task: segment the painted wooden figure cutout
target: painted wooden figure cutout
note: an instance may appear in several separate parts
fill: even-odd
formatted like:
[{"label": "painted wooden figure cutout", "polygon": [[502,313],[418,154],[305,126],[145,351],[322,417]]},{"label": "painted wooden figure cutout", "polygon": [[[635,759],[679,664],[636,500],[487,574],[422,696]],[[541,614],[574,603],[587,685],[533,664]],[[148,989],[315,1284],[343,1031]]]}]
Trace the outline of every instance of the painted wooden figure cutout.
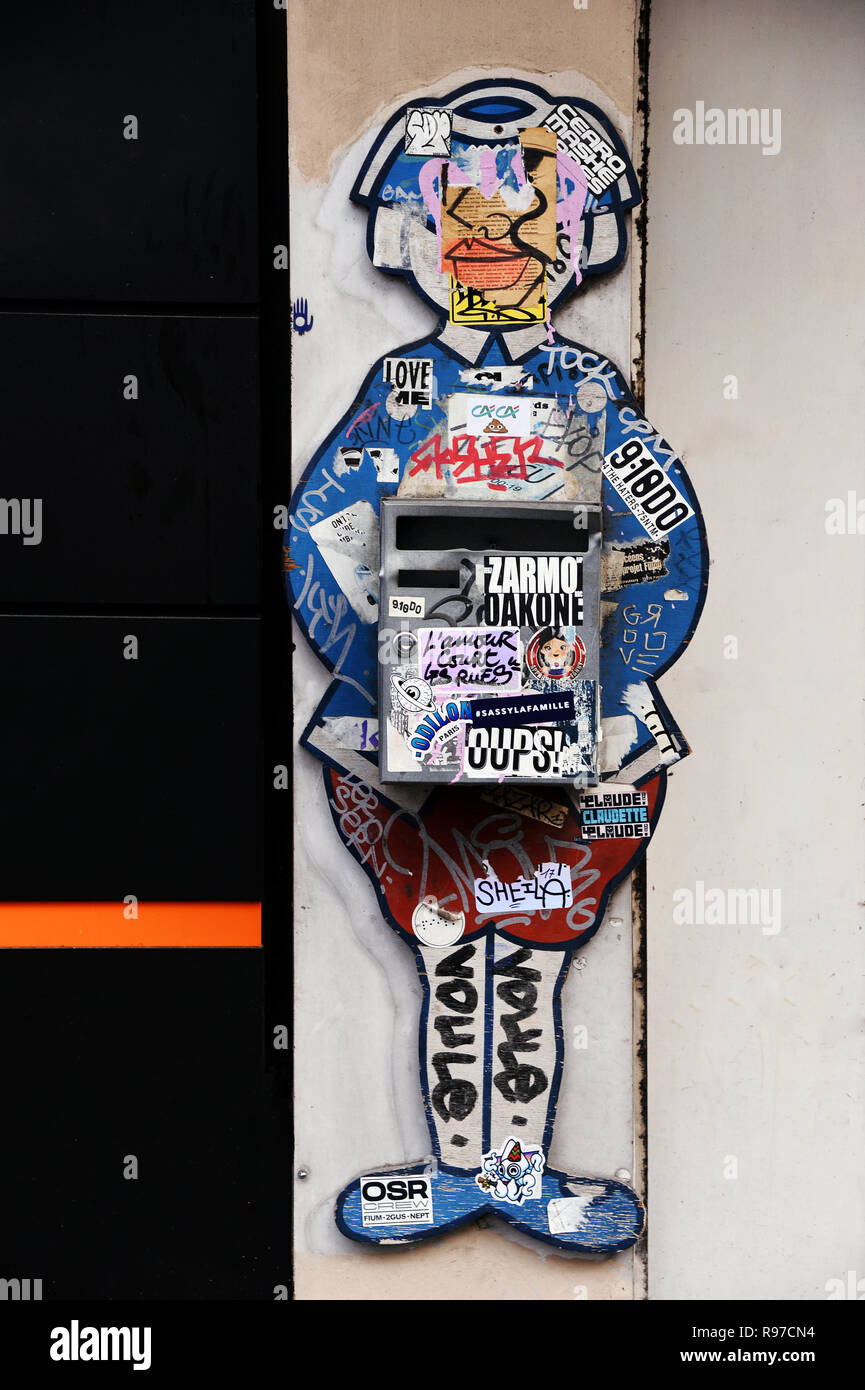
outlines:
[{"label": "painted wooden figure cutout", "polygon": [[[633,1245],[645,1215],[635,1192],[613,1178],[576,1176],[552,1168],[548,1158],[563,1060],[560,990],[574,953],[599,929],[612,890],[643,856],[663,805],[668,767],[690,751],[655,683],[688,643],[704,601],[708,558],[699,507],[682,463],[643,415],[618,369],[601,355],[555,334],[549,312],[587,276],[616,268],[626,253],[626,213],[640,201],[634,172],[617,132],[593,104],[511,80],[480,82],[397,112],[371,149],[351,196],[368,209],[368,253],[379,270],[402,277],[442,315],[436,332],[375,362],[350,409],[316,453],[294,494],[286,540],[286,581],[296,619],[333,678],[301,742],[324,762],[324,788],[337,831],[375,888],[383,917],[414,951],[424,995],[420,1024],[420,1074],[433,1154],[394,1168],[393,1155],[348,1185],[337,1199],[337,1221],[357,1241],[402,1242],[422,1239],[491,1211],[536,1238],[572,1251],[609,1252]],[[603,508],[602,627],[596,684],[579,679],[587,647],[574,625],[538,622],[534,640],[523,644],[522,692],[568,691],[600,700],[600,782],[579,772],[577,703],[565,742],[574,756],[541,784],[515,785],[519,777],[473,783],[465,774],[466,710],[457,739],[445,735],[446,709],[420,668],[396,670],[393,702],[378,709],[377,659],[404,636],[393,614],[379,611],[379,504],[394,496],[530,504],[545,518],[552,502]],[[446,785],[380,781],[377,743],[408,744],[425,712],[433,717],[414,755],[427,767],[456,767]],[[481,580],[470,564],[451,593],[426,612],[431,628],[478,622]],[[495,403],[484,439],[465,422],[481,396]],[[504,911],[479,894],[480,881],[509,900]]]}]

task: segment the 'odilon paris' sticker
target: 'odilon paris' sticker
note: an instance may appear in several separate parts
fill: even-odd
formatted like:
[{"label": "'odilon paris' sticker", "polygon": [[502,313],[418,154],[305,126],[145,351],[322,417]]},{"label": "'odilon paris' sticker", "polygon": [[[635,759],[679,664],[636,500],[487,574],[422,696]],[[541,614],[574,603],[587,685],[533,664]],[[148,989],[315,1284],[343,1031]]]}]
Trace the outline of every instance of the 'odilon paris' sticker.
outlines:
[{"label": "'odilon paris' sticker", "polygon": [[424,1174],[398,1175],[387,1174],[379,1176],[370,1176],[362,1179],[360,1188],[363,1226],[378,1226],[410,1223],[414,1225],[433,1223],[433,1205],[430,1178]]}]

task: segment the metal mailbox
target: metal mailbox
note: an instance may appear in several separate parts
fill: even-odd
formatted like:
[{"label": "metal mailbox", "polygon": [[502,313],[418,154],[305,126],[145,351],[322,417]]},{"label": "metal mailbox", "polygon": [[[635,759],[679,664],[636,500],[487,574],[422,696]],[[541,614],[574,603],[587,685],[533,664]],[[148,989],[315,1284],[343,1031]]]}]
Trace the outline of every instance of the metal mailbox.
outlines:
[{"label": "metal mailbox", "polygon": [[383,782],[568,782],[577,787],[595,786],[598,778],[599,609],[601,510],[598,504],[566,502],[524,503],[385,499],[381,507],[381,586],[379,648],[380,770]]}]

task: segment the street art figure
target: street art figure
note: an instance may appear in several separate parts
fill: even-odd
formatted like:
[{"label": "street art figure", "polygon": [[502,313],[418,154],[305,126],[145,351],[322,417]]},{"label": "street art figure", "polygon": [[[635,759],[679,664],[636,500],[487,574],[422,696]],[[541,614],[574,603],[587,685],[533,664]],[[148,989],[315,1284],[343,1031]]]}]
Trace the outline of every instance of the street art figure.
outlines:
[{"label": "street art figure", "polygon": [[[489,80],[400,110],[374,142],[351,195],[368,210],[368,254],[380,271],[403,277],[441,316],[433,335],[394,350],[372,366],[353,404],[313,457],[294,493],[285,541],[287,591],[297,621],[333,679],[301,741],[324,764],[324,789],[338,834],[373,884],[384,920],[414,950],[421,981],[420,1076],[433,1154],[395,1168],[393,1155],[345,1187],[336,1204],[339,1229],[357,1241],[413,1242],[492,1212],[525,1233],[573,1252],[611,1252],[636,1242],[645,1217],[637,1195],[620,1181],[558,1172],[547,1161],[563,1062],[560,991],[574,953],[599,930],[612,890],[644,855],[663,805],[668,767],[690,751],[655,683],[689,643],[704,601],[708,558],[698,502],[679,458],[645,418],[618,369],[601,354],[557,335],[550,312],[587,277],[615,269],[626,254],[626,214],[641,200],[635,174],[618,134],[598,107],[578,97],[554,96],[527,82]],[[418,595],[381,606],[378,577],[380,505],[388,498],[530,505],[544,519],[565,502],[577,528],[581,508],[599,516],[599,627],[582,626],[582,591],[545,604],[509,593],[505,562],[494,608],[478,565],[462,564],[452,591],[426,608]],[[477,649],[506,633],[519,652],[502,670],[511,701],[546,698],[567,711],[555,753],[524,786],[514,752],[545,727],[539,714],[527,735],[499,720],[492,745],[502,774],[474,780],[465,761],[474,733],[472,701],[438,690],[435,670],[416,662],[416,637],[398,619],[414,605],[429,628],[464,629]],[[415,771],[407,780],[381,780],[378,745],[386,739]],[[391,665],[380,688],[379,657]]]}]

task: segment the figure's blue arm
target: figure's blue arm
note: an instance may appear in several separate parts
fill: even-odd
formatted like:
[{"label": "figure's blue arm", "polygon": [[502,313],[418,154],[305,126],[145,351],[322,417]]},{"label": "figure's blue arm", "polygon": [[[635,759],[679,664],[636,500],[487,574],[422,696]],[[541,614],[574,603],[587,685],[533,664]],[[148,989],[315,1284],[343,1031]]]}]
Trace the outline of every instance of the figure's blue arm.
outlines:
[{"label": "figure's blue arm", "polygon": [[[369,714],[375,707],[378,567],[378,511],[381,498],[395,492],[409,453],[434,425],[433,413],[420,409],[406,419],[393,418],[386,405],[393,386],[382,380],[384,358],[373,365],[354,401],[313,457],[294,491],[283,545],[288,598],[299,625],[322,662],[346,688],[345,694],[360,714]],[[396,349],[394,355],[405,357],[429,357],[429,348],[420,344]],[[338,578],[327,559],[337,566]]]},{"label": "figure's blue arm", "polygon": [[[616,587],[604,596],[617,605],[605,621],[602,672],[606,705],[616,705],[625,686],[649,678],[655,680],[676,661],[690,641],[705,601],[709,560],[705,529],[696,493],[680,458],[644,415],[619,372],[614,373],[617,396],[607,404],[605,456],[609,462],[604,477],[606,572]],[[642,494],[655,510],[652,519],[674,518],[674,525],[653,537],[622,495],[622,488]],[[647,550],[658,575],[630,584],[622,560],[629,553],[637,560]],[[669,499],[660,511],[654,498]],[[689,510],[681,521],[674,517]]]}]

